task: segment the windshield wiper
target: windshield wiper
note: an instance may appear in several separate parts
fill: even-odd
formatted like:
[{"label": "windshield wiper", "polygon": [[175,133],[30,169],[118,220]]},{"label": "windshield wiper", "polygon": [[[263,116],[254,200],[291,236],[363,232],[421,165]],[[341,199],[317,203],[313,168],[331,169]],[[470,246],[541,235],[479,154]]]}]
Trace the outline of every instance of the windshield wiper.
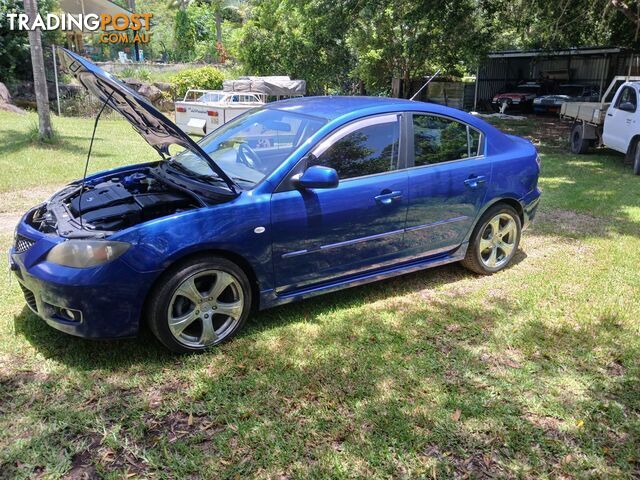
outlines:
[{"label": "windshield wiper", "polygon": [[256,185],[256,182],[251,180],[238,177],[234,176],[230,178],[235,181],[239,181]]}]

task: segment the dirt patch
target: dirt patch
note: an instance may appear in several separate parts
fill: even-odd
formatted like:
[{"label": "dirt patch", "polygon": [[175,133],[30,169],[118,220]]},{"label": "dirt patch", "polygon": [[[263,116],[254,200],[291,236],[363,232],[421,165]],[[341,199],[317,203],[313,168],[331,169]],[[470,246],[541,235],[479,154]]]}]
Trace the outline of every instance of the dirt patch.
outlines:
[{"label": "dirt patch", "polygon": [[541,225],[550,224],[561,234],[567,234],[571,236],[601,236],[606,235],[608,220],[603,218],[567,210],[559,209],[553,209],[539,212],[537,220]]},{"label": "dirt patch", "polygon": [[61,188],[59,185],[45,185],[32,188],[0,193],[0,234],[12,233],[23,214],[30,208],[42,202],[52,195],[53,193]]},{"label": "dirt patch", "polygon": [[480,355],[480,359],[487,364],[491,372],[497,374],[501,374],[510,369],[520,369],[525,359],[523,353],[514,348],[508,348],[498,353],[493,353],[485,352]]},{"label": "dirt patch", "polygon": [[67,480],[91,480],[100,478],[93,460],[93,452],[99,448],[102,440],[98,434],[93,434],[88,440],[88,444],[87,448],[72,457],[72,465],[70,470],[62,477]]},{"label": "dirt patch", "polygon": [[157,417],[149,415],[145,420],[145,425],[147,430],[146,441],[152,445],[156,444],[162,439],[166,439],[169,443],[173,443],[179,439],[196,435],[200,436],[202,442],[210,439],[214,436],[228,429],[234,430],[234,425],[227,426],[214,422],[210,421],[208,416],[204,415],[199,415],[180,411],[173,412],[161,417]]},{"label": "dirt patch", "polygon": [[0,234],[12,233],[19,221],[22,215],[21,213],[0,213]]},{"label": "dirt patch", "polygon": [[[477,454],[463,457],[446,451],[442,451],[438,445],[430,445],[421,453],[424,457],[436,460],[444,469],[447,474],[456,478],[473,478],[480,479],[499,478],[503,477],[505,473],[500,464],[498,452],[480,452]],[[435,464],[430,478],[438,478]]]}]

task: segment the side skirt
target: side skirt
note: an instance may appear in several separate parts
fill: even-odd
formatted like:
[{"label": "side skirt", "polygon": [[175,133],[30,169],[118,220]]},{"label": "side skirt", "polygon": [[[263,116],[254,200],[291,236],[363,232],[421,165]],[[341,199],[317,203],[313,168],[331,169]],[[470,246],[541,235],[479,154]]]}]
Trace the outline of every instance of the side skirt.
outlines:
[{"label": "side skirt", "polygon": [[381,269],[358,274],[329,283],[317,285],[279,295],[273,290],[262,291],[260,295],[260,310],[294,302],[331,292],[358,286],[417,271],[460,261],[464,259],[468,246],[467,241],[453,252],[424,259],[417,260]]}]

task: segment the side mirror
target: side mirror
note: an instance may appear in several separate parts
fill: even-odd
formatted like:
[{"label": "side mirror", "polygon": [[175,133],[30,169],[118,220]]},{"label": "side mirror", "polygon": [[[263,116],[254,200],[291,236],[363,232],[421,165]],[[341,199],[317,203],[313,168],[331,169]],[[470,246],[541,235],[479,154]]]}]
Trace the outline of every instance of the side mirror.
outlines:
[{"label": "side mirror", "polygon": [[292,180],[296,188],[303,189],[311,188],[324,189],[336,188],[339,184],[339,178],[335,169],[318,165],[310,167],[301,174],[294,176]]},{"label": "side mirror", "polygon": [[635,112],[636,108],[636,107],[633,103],[629,102],[624,102],[620,104],[618,108],[621,110],[632,113]]}]

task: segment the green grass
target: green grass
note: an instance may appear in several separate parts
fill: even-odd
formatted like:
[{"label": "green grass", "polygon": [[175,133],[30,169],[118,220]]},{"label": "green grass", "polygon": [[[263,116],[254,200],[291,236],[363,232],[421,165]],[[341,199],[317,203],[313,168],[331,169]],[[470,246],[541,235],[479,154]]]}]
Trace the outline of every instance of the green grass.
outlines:
[{"label": "green grass", "polygon": [[[37,123],[37,116],[34,112],[21,115],[0,111],[0,192],[7,192],[45,185],[60,185],[82,176],[93,126],[93,120],[81,118],[60,118],[53,116],[53,125],[57,135],[56,143],[49,145],[38,144],[34,139],[34,127]],[[95,138],[89,173],[135,162],[151,161],[160,157],[141,138],[128,123],[113,114],[105,115],[98,126]]]},{"label": "green grass", "polygon": [[[640,291],[640,178],[634,177],[619,155],[603,152],[581,157],[566,154],[563,131],[550,130],[544,121],[499,125],[535,139],[542,153],[544,197],[537,224],[524,234],[522,247],[512,268],[492,277],[476,277],[454,264],[256,314],[237,339],[206,354],[182,357],[167,354],[146,331],[137,340],[93,342],[69,337],[47,327],[25,307],[15,280],[0,285],[0,477],[13,478],[93,475],[109,478],[131,476],[166,478],[484,478],[636,478],[640,473]],[[0,190],[66,180],[79,175],[91,122],[61,118],[55,125],[68,148],[43,149],[18,142],[1,156]],[[120,121],[101,125],[96,168],[154,157]],[[6,139],[25,135],[30,121],[0,113],[0,134]],[[0,242],[7,249],[12,239],[6,234]]]}]

